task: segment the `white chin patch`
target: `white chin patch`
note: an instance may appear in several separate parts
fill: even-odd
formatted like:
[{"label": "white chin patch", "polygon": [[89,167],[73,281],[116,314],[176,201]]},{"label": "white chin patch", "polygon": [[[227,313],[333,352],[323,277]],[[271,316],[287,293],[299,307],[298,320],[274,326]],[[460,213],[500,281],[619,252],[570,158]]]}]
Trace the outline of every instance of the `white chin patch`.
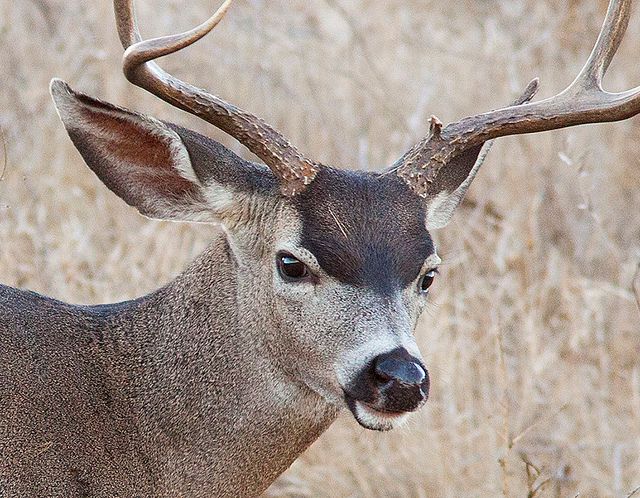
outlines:
[{"label": "white chin patch", "polygon": [[357,421],[364,427],[371,430],[384,431],[389,431],[401,425],[407,420],[411,413],[403,413],[395,414],[378,411],[364,404],[359,401],[355,401],[354,410],[354,414]]}]

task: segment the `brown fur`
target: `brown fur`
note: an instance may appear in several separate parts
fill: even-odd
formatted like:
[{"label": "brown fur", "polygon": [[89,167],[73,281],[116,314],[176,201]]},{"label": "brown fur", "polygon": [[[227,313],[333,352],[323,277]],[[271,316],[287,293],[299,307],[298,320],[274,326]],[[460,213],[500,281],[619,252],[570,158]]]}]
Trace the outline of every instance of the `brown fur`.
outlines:
[{"label": "brown fur", "polygon": [[269,353],[259,339],[253,313],[237,312],[233,263],[225,239],[220,235],[205,253],[169,286],[139,300],[113,305],[77,308],[28,292],[0,286],[0,360],[3,381],[0,385],[0,496],[254,496],[262,492],[333,421],[336,411],[307,389],[291,383],[270,366]]}]

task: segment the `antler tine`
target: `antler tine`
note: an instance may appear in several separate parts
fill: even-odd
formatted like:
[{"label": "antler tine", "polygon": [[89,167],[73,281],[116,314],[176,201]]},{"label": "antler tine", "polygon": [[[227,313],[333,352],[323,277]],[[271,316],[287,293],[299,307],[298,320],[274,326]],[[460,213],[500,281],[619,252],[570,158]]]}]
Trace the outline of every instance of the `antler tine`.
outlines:
[{"label": "antler tine", "polygon": [[226,0],[220,8],[206,21],[192,30],[182,33],[143,41],[139,32],[132,0],[128,0],[130,7],[128,18],[118,17],[118,31],[123,45],[126,50],[123,59],[123,67],[125,74],[132,73],[140,65],[153,60],[176,52],[196,42],[208,34],[222,19],[234,0]]},{"label": "antler tine", "polygon": [[612,0],[609,5],[606,17],[595,45],[588,60],[572,85],[585,87],[595,86],[601,90],[602,79],[614,57],[622,41],[628,25],[631,13],[631,1],[621,0]]},{"label": "antler tine", "polygon": [[122,0],[120,1],[114,0],[114,8],[116,20],[116,26],[120,40],[125,50],[134,44],[142,40],[137,24],[137,19],[135,15],[135,9],[133,4],[133,0]]},{"label": "antler tine", "polygon": [[630,18],[632,0],[611,0],[598,40],[587,62],[575,80],[561,93],[539,102],[517,105],[466,118],[442,128],[433,126],[430,135],[411,149],[394,164],[393,168],[420,196],[427,197],[430,187],[441,170],[447,166],[453,158],[466,150],[492,139],[504,136],[545,131],[583,124],[623,120],[640,113],[640,86],[622,93],[612,93],[604,91],[601,86],[602,80],[621,42]]},{"label": "antler tine", "polygon": [[124,47],[123,70],[128,80],[176,107],[195,115],[221,129],[235,138],[263,161],[280,181],[284,195],[293,195],[301,191],[314,179],[319,165],[307,159],[277,131],[255,116],[242,110],[218,97],[182,81],[166,72],[153,61],[158,58],[174,53],[196,42],[210,32],[224,16],[233,0],[226,0],[213,16],[197,27],[184,33],[145,40],[140,36],[132,0],[113,0],[119,36]]}]

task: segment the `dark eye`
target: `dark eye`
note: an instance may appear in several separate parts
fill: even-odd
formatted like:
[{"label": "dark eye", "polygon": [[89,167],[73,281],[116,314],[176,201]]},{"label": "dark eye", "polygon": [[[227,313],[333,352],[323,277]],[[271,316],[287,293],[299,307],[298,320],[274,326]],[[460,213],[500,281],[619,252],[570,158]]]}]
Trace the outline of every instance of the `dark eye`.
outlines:
[{"label": "dark eye", "polygon": [[310,273],[306,265],[289,253],[279,253],[277,256],[277,264],[280,275],[286,281],[298,281],[309,277]]},{"label": "dark eye", "polygon": [[437,270],[434,269],[429,271],[422,276],[419,282],[419,289],[421,293],[427,293],[429,288],[430,288],[437,273]]}]

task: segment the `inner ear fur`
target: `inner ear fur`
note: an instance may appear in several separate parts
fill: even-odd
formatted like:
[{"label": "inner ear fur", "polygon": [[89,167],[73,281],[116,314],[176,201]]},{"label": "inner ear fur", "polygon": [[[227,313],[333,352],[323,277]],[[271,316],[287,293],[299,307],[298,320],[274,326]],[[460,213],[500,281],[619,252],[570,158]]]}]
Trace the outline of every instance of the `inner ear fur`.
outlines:
[{"label": "inner ear fur", "polygon": [[490,142],[467,150],[452,159],[435,179],[427,195],[427,203],[425,224],[428,230],[438,229],[447,225],[452,217],[456,209],[462,201],[470,185],[487,155],[492,144]]},{"label": "inner ear fur", "polygon": [[51,85],[51,92],[59,114],[71,139],[87,164],[106,186],[130,205],[135,207],[144,215],[152,218],[185,221],[219,221],[225,209],[231,209],[236,192],[260,189],[269,189],[274,181],[269,179],[267,168],[246,161],[215,141],[191,131],[113,105],[74,91],[66,83],[55,79]]}]

